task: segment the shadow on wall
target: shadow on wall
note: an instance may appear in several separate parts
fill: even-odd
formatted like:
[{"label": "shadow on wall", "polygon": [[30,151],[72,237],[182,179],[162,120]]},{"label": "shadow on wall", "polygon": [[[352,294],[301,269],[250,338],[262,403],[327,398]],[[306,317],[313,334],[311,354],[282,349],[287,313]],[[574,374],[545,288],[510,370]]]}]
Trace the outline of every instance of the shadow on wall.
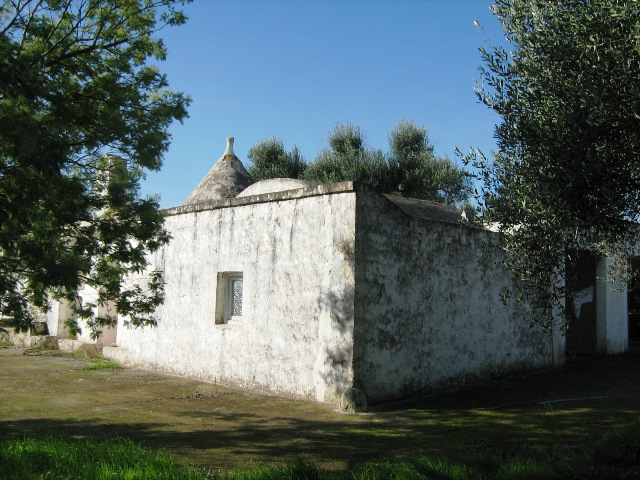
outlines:
[{"label": "shadow on wall", "polygon": [[331,329],[340,335],[342,341],[333,345],[327,345],[325,351],[329,362],[330,370],[343,370],[350,367],[352,358],[352,343],[349,339],[353,334],[353,301],[354,289],[348,286],[342,294],[338,294],[331,292],[320,296],[319,305],[321,310],[328,310],[330,313]]},{"label": "shadow on wall", "polygon": [[[353,347],[355,280],[354,256],[355,250],[352,242],[344,240],[337,244],[336,248],[340,252],[342,259],[339,282],[333,282],[337,272],[332,272],[328,291],[320,292],[317,300],[320,319],[319,335],[324,346],[324,363],[322,367],[321,376],[327,388],[332,391],[335,400],[339,399],[343,392],[352,386],[353,376]],[[345,286],[335,288],[336,284]]]}]

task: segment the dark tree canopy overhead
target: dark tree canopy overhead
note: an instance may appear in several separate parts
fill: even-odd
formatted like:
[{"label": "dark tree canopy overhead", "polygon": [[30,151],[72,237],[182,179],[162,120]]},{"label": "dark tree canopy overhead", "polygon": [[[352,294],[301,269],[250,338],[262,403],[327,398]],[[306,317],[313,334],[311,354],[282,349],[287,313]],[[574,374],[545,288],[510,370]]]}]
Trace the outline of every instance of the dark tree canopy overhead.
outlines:
[{"label": "dark tree canopy overhead", "polygon": [[511,51],[501,47],[481,49],[483,59],[482,82],[478,90],[479,98],[502,117],[496,129],[497,149],[492,160],[476,152],[466,157],[479,169],[484,188],[481,200],[486,220],[499,222],[507,250],[513,252],[511,267],[525,280],[545,312],[562,297],[564,284],[561,273],[567,255],[571,261],[573,250],[588,249],[598,254],[615,256],[623,263],[636,234],[640,211],[640,37],[640,3],[626,0],[497,0],[492,8],[503,26]]},{"label": "dark tree canopy overhead", "polygon": [[368,184],[380,192],[434,201],[451,205],[456,205],[466,200],[470,192],[470,183],[466,172],[446,157],[436,157],[428,140],[427,129],[406,121],[399,123],[389,136],[390,152],[386,152],[366,147],[364,135],[360,128],[349,123],[337,125],[328,138],[328,147],[324,148],[312,163],[305,163],[295,146],[291,153],[287,152],[279,139],[263,140],[250,150],[249,157],[253,164],[249,170],[256,180],[285,176],[323,183],[346,181],[360,181]]},{"label": "dark tree canopy overhead", "polygon": [[[26,328],[33,319],[33,308],[44,310],[51,298],[66,298],[81,317],[91,317],[93,304],[80,306],[76,300],[77,288],[85,283],[99,291],[98,304],[111,303],[135,325],[154,324],[152,312],[163,297],[162,277],[155,271],[149,274],[149,290],[125,283],[128,274],[146,269],[145,253],[156,249],[167,241],[156,201],[139,197],[139,182],[145,170],[158,170],[170,139],[167,128],[172,121],[185,119],[189,98],[168,89],[167,80],[151,62],[166,57],[162,42],[153,36],[165,25],[181,25],[186,19],[171,0],[11,0],[0,4],[0,312],[12,318],[18,328]],[[93,331],[115,322],[110,316],[89,320]],[[78,325],[71,320],[72,331]]]}]

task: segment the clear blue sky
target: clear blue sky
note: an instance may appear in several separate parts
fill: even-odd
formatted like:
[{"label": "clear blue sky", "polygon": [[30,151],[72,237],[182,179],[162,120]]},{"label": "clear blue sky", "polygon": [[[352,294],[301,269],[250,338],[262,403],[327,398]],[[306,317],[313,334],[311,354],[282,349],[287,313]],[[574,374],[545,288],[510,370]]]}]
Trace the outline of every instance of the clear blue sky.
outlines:
[{"label": "clear blue sky", "polygon": [[491,0],[327,0],[323,1],[247,0],[197,0],[184,8],[190,20],[184,26],[165,29],[160,33],[168,49],[168,59],[158,65],[168,77],[171,89],[188,93],[193,99],[185,124],[176,123],[170,129],[173,139],[160,173],[152,172],[143,183],[143,195],[159,194],[162,208],[180,205],[224,152],[226,136],[235,136],[235,152],[248,167],[247,151],[262,138],[279,137],[288,150],[297,144],[306,160],[313,160],[327,142],[327,135],[339,122],[350,122],[361,127],[370,147],[388,150],[388,134],[402,118],[427,127],[436,154],[455,158],[454,148],[478,147],[487,152],[494,148],[493,128],[499,118],[475,98],[474,87],[481,61],[478,49],[486,39],[473,23],[477,19],[494,44],[503,41],[502,29],[490,12]]}]

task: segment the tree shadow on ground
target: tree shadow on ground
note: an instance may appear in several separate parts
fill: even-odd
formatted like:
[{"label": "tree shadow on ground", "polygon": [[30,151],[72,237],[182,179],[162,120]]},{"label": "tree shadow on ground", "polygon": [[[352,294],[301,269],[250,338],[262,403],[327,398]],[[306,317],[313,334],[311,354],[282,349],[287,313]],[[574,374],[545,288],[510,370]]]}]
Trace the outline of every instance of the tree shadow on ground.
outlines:
[{"label": "tree shadow on ground", "polygon": [[[640,370],[640,356],[595,357],[571,361],[561,369],[513,376],[443,394],[418,396],[398,403],[375,406],[367,414],[347,415],[310,402],[299,402],[235,390],[211,393],[217,386],[194,382],[200,389],[187,394],[169,395],[153,389],[179,380],[171,377],[151,382],[139,381],[139,392],[126,391],[127,397],[109,397],[109,390],[102,384],[103,391],[95,397],[93,404],[72,411],[66,410],[13,413],[10,418],[0,414],[0,437],[47,436],[75,439],[129,438],[149,448],[160,448],[201,465],[226,468],[249,462],[284,462],[302,458],[333,470],[344,470],[364,461],[411,457],[421,454],[441,456],[469,465],[485,461],[482,453],[500,451],[508,455],[523,456],[536,450],[578,445],[604,432],[614,423],[624,423],[636,418],[640,409],[640,387],[636,379]],[[83,382],[73,381],[88,391],[104,382],[105,376],[83,372]],[[48,393],[64,405],[69,392],[56,391],[56,384],[50,384]],[[5,389],[0,405],[10,401],[11,391]],[[109,373],[110,382],[118,382],[118,374]],[[31,381],[25,379],[24,388],[28,389]],[[121,376],[133,376],[125,370]]]}]

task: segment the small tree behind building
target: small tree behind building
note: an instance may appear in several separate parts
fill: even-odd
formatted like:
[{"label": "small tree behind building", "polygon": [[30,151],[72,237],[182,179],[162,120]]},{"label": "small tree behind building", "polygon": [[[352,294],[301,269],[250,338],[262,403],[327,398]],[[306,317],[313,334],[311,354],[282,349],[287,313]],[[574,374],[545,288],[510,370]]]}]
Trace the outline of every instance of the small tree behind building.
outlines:
[{"label": "small tree behind building", "polygon": [[305,164],[296,148],[290,153],[286,151],[281,141],[275,138],[261,141],[250,150],[249,157],[253,164],[249,169],[254,179],[275,178],[284,176],[322,183],[346,181],[356,181],[367,183],[379,192],[429,200],[456,206],[468,199],[470,194],[470,182],[467,172],[457,166],[447,157],[435,157],[433,146],[428,143],[427,128],[417,126],[411,122],[403,121],[389,135],[390,152],[386,153],[381,150],[367,148],[364,135],[360,128],[350,123],[338,124],[328,137],[328,144],[312,162]]}]

